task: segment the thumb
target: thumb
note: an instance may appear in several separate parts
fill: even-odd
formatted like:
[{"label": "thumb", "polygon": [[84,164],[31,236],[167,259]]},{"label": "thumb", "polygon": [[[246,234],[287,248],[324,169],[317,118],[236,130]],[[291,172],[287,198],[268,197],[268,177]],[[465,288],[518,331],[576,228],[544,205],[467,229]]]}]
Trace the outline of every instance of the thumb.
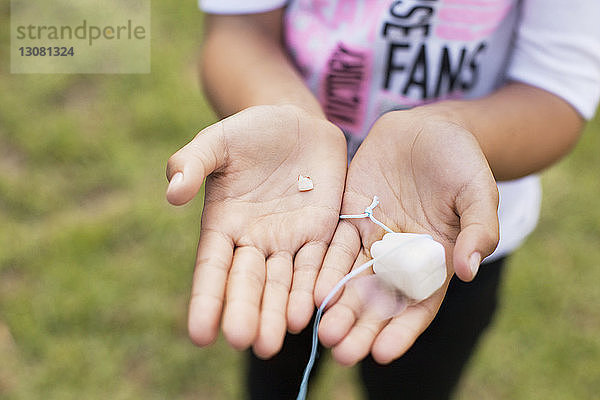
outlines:
[{"label": "thumb", "polygon": [[182,205],[190,201],[200,189],[205,178],[211,173],[225,164],[227,158],[226,145],[220,121],[206,128],[196,135],[194,139],[169,158],[166,172],[169,183],[166,193],[167,201],[174,205]]},{"label": "thumb", "polygon": [[499,238],[498,207],[498,193],[496,184],[486,186],[490,189],[482,190],[481,186],[466,188],[457,200],[457,211],[460,218],[461,229],[455,244],[453,254],[453,264],[456,275],[463,281],[472,281],[476,275],[482,259],[491,254],[497,246]]}]

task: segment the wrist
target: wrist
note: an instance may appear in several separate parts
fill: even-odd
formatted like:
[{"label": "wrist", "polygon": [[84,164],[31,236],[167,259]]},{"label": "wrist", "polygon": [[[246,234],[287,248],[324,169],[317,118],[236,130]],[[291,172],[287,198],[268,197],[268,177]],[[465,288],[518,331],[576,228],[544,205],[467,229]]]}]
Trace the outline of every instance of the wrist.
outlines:
[{"label": "wrist", "polygon": [[[476,138],[473,126],[463,111],[464,107],[460,102],[441,102],[415,107],[411,109],[391,111],[383,115],[380,120],[384,121],[391,127],[416,134],[424,131],[430,134],[449,132],[448,127],[452,131],[458,131],[469,134]],[[387,131],[390,129],[379,129],[378,131]]]},{"label": "wrist", "polygon": [[327,119],[320,107],[316,108],[308,107],[304,104],[281,101],[283,102],[257,107],[270,107],[274,110],[277,110],[274,115],[281,115],[294,116],[299,126],[303,126],[307,124],[311,126],[312,138],[322,141],[322,145],[328,145],[335,143],[335,149],[346,151],[346,139],[342,130],[336,125]]},{"label": "wrist", "polygon": [[467,116],[465,102],[459,101],[453,101],[451,100],[432,103],[416,107],[408,111],[416,118],[418,118],[423,121],[429,121],[437,123],[450,123],[459,127],[473,134],[475,133],[471,121]]},{"label": "wrist", "polygon": [[369,134],[369,139],[379,142],[379,147],[385,152],[392,155],[389,159],[401,160],[410,159],[416,156],[435,162],[436,154],[448,147],[452,147],[454,143],[469,143],[469,149],[483,154],[483,150],[476,135],[469,129],[469,125],[451,105],[441,105],[435,104],[406,110],[392,111],[385,114],[379,119]]},{"label": "wrist", "polygon": [[319,103],[315,101],[299,101],[296,99],[285,98],[281,98],[271,104],[274,106],[283,108],[287,108],[305,117],[307,117],[322,120],[327,120],[326,116],[321,107]]}]

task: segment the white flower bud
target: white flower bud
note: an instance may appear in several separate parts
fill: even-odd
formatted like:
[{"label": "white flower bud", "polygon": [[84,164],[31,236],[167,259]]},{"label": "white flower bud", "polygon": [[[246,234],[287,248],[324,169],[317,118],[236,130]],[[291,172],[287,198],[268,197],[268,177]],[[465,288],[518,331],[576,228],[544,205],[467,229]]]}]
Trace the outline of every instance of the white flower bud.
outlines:
[{"label": "white flower bud", "polygon": [[433,239],[430,235],[409,233],[387,233],[382,240],[373,243],[371,250],[371,256],[375,259],[373,267],[376,276],[385,282],[392,285],[408,297],[419,302],[429,297],[444,284],[447,277],[444,246]]}]

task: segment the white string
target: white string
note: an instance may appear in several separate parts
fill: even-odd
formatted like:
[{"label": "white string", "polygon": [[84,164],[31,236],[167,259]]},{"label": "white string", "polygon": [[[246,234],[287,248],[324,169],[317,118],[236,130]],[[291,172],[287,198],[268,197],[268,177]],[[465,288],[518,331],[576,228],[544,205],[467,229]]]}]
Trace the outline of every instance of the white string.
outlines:
[{"label": "white string", "polygon": [[374,263],[374,259],[372,259],[343,277],[334,287],[323,301],[316,314],[313,327],[312,342],[312,346],[309,360],[305,368],[297,399],[298,400],[302,400],[306,399],[308,385],[308,381],[310,377],[310,373],[314,365],[317,356],[318,334],[318,326],[320,322],[323,311],[329,302],[342,287],[351,279],[368,268]]},{"label": "white string", "polygon": [[[345,275],[334,287],[325,298],[318,309],[315,318],[313,326],[312,342],[312,346],[309,360],[305,368],[297,399],[302,400],[306,399],[309,378],[317,356],[318,336],[318,326],[325,308],[339,290],[351,279],[372,266],[375,260],[371,259],[356,269]],[[340,215],[339,219],[351,219],[368,218],[389,233],[395,233],[392,230],[373,216],[373,210],[379,203],[378,197],[374,196],[372,203],[368,206],[362,214],[350,215]]]},{"label": "white string", "polygon": [[382,228],[389,233],[395,233],[392,230],[373,216],[373,209],[379,204],[379,200],[377,196],[374,196],[372,203],[368,206],[362,214],[346,215],[340,215],[339,219],[350,219],[369,218],[373,222]]}]

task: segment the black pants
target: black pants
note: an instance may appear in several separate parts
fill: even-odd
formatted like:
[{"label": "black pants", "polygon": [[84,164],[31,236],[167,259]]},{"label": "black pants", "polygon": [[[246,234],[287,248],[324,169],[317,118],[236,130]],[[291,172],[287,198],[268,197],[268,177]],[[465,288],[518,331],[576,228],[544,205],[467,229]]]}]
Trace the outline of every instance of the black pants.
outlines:
[{"label": "black pants", "polygon": [[[369,357],[360,363],[360,371],[367,399],[442,400],[450,397],[468,360],[475,348],[479,338],[491,321],[496,308],[498,288],[504,264],[504,259],[482,265],[476,279],[470,283],[465,283],[453,277],[444,301],[435,319],[406,354],[389,365],[381,366]],[[303,332],[298,335],[287,335],[281,352],[272,359],[265,361],[258,359],[249,351],[247,381],[251,400],[296,399],[303,370],[308,359],[311,345],[312,323]],[[313,370],[313,378],[318,368],[318,362]]]}]

